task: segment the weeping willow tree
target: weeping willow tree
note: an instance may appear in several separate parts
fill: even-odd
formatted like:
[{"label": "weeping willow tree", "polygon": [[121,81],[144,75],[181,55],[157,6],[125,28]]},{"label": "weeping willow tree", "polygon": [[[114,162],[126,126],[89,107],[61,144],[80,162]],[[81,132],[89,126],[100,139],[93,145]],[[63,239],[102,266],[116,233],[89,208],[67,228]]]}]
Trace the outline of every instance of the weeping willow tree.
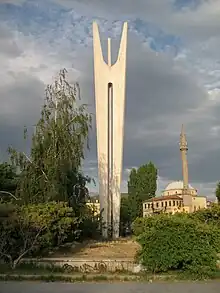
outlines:
[{"label": "weeping willow tree", "polygon": [[45,102],[41,112],[41,117],[36,126],[32,139],[30,155],[28,155],[23,152],[17,152],[14,148],[9,148],[11,160],[19,169],[21,174],[16,194],[24,203],[35,203],[51,201],[67,201],[74,205],[83,203],[87,194],[86,184],[90,179],[83,175],[81,168],[85,147],[89,148],[88,136],[91,125],[91,116],[87,111],[87,105],[80,103],[80,89],[78,84],[70,85],[67,79],[67,71],[62,69],[53,84],[47,86],[45,93]]}]

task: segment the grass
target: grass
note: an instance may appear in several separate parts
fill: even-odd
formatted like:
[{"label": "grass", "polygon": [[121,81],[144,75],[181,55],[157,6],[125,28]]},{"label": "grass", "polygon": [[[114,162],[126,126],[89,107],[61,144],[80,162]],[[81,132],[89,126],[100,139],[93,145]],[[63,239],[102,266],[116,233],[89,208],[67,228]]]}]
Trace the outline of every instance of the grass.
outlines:
[{"label": "grass", "polygon": [[57,274],[39,275],[26,275],[12,274],[14,275],[8,274],[4,274],[6,275],[0,275],[0,281],[7,281],[11,280],[16,281],[35,281],[56,282],[84,282],[88,281],[89,282],[99,282],[106,281],[110,282],[113,281],[123,281],[121,282],[130,281],[138,281],[141,279],[139,276],[135,276],[111,275],[112,274],[106,275],[94,275],[90,274],[72,275]]},{"label": "grass", "polygon": [[130,281],[154,282],[167,281],[175,281],[179,280],[183,281],[196,280],[203,280],[220,279],[220,270],[216,271],[210,276],[194,275],[190,275],[184,272],[171,272],[159,274],[145,273],[134,274],[129,272],[107,273],[101,273],[97,274],[91,273],[81,273],[77,272],[73,273],[66,273],[62,268],[55,266],[41,266],[34,264],[22,264],[14,270],[10,269],[9,265],[0,265],[0,281],[7,281],[11,280],[18,281],[34,281],[57,282],[98,282],[104,281],[108,282],[119,281],[123,282]]},{"label": "grass", "polygon": [[0,267],[0,274],[24,274],[28,275],[43,274],[65,273],[65,271],[62,267],[51,265],[43,265],[45,266],[34,264],[36,263],[22,263],[18,266],[13,270],[12,270],[10,266],[6,264],[1,264]]}]

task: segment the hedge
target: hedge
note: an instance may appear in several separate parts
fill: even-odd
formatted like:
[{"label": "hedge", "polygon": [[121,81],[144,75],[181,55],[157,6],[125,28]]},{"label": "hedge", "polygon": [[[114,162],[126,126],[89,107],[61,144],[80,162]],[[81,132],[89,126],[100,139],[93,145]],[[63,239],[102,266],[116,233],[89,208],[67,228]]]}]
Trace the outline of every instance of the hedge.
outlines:
[{"label": "hedge", "polygon": [[166,272],[170,270],[182,270],[197,274],[204,274],[206,275],[216,271],[217,253],[219,248],[220,238],[220,232],[219,228],[213,225],[209,225],[183,215],[174,216],[162,214],[153,216],[153,217],[136,220],[133,226],[136,230],[137,240],[141,245],[141,249],[138,254],[138,258],[147,271],[154,272]]}]

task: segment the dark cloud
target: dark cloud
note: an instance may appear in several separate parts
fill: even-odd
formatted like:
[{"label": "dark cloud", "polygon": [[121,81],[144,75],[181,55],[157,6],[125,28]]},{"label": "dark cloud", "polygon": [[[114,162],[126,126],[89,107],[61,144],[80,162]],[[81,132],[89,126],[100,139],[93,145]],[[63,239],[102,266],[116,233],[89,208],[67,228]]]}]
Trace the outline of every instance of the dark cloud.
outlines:
[{"label": "dark cloud", "polygon": [[1,118],[9,125],[17,125],[23,123],[27,125],[35,122],[39,116],[40,110],[40,106],[43,102],[45,85],[38,79],[28,75],[20,73],[21,74],[12,74],[11,78],[12,80],[10,83],[4,86],[0,87],[1,105],[0,114],[1,112]]},{"label": "dark cloud", "polygon": [[[125,124],[124,155],[124,169],[128,169],[134,166],[138,166],[151,160],[158,166],[160,176],[168,181],[181,179],[181,164],[178,141],[181,124],[185,123],[189,144],[189,166],[190,182],[199,182],[204,185],[217,180],[220,173],[220,167],[214,157],[218,158],[218,136],[212,134],[211,129],[218,124],[218,108],[208,103],[208,97],[204,88],[199,85],[197,76],[181,67],[166,53],[156,53],[150,49],[147,43],[144,44],[130,32],[128,44],[127,89]],[[45,57],[45,64],[31,68],[25,73],[19,73],[7,72],[8,80],[1,81],[0,88],[1,105],[0,114],[0,124],[1,150],[6,149],[8,144],[12,144],[22,149],[27,147],[22,138],[22,131],[23,125],[31,126],[36,122],[40,114],[40,108],[44,95],[44,84],[38,73],[50,66]],[[94,98],[93,65],[92,47],[90,43],[87,48],[76,52],[77,56],[72,67],[80,72],[78,80],[80,84],[83,101],[89,103],[89,109],[95,116]],[[86,153],[85,170],[97,176],[96,141],[95,124],[90,136],[91,144],[91,150]],[[22,52],[10,49],[11,44],[14,44],[12,35],[0,31],[5,47],[0,47],[3,57],[8,52],[10,56],[18,56]],[[63,64],[65,58],[65,64],[73,64],[72,55],[64,54],[63,59],[57,55],[57,64]],[[163,2],[154,0],[146,2],[149,6],[148,15],[150,10],[155,13],[156,6]],[[114,61],[117,54],[119,41],[113,40],[112,44]],[[146,6],[141,0],[134,8],[143,10]],[[76,81],[75,72],[70,70],[70,80]],[[125,8],[127,14],[132,12],[129,2]],[[106,53],[106,35],[104,35],[103,49]],[[113,3],[108,2],[110,12]]]},{"label": "dark cloud", "polygon": [[[190,125],[194,126],[194,133],[189,136],[189,158],[190,180],[199,182],[199,170],[193,166],[195,160],[197,165],[197,159],[201,160],[201,168],[207,168],[208,161],[203,166],[203,161],[201,157],[209,146],[201,136],[200,125],[208,131],[213,122],[210,118],[211,111],[205,121],[203,121],[203,113],[199,111],[192,114],[197,109],[207,101],[207,95],[204,89],[198,86],[196,77],[177,69],[174,62],[170,58],[164,54],[158,55],[147,47],[144,48],[138,39],[129,34],[128,51],[127,80],[127,92],[125,126],[124,155],[124,168],[130,168],[134,166],[138,166],[151,160],[157,165],[161,177],[167,178],[167,180],[180,180],[182,175],[181,162],[178,141],[182,122],[189,126],[186,129],[191,133]],[[92,54],[88,54],[82,63],[80,69],[84,74],[80,81],[83,95],[91,106],[90,109],[94,112],[93,64]],[[94,129],[91,135],[91,150],[88,154],[88,159],[96,160],[96,137]],[[210,182],[212,175],[206,177],[202,175],[202,182]],[[118,44],[113,41],[114,51],[114,55],[116,55]],[[213,143],[217,143],[214,137]]]},{"label": "dark cloud", "polygon": [[[17,149],[29,152],[31,139],[31,136],[33,132],[33,126],[39,118],[40,114],[41,105],[43,101],[44,93],[44,84],[36,78],[20,73],[19,76],[13,76],[13,82],[5,86],[0,87],[1,106],[0,113],[0,147],[1,151],[0,158],[3,159],[7,159],[7,150],[9,145],[14,147]],[[24,126],[27,126],[29,135],[28,139],[25,142],[23,135]]]}]

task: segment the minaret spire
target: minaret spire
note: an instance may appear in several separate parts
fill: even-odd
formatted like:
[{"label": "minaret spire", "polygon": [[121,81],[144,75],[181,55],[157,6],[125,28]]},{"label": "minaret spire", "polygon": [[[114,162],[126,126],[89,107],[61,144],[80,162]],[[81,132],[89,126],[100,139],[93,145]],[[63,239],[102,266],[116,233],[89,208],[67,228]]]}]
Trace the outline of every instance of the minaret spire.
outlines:
[{"label": "minaret spire", "polygon": [[181,132],[180,137],[180,149],[182,162],[182,166],[183,182],[183,188],[186,192],[188,189],[188,168],[187,155],[188,147],[187,143],[186,136],[184,129],[184,125],[182,124]]}]

